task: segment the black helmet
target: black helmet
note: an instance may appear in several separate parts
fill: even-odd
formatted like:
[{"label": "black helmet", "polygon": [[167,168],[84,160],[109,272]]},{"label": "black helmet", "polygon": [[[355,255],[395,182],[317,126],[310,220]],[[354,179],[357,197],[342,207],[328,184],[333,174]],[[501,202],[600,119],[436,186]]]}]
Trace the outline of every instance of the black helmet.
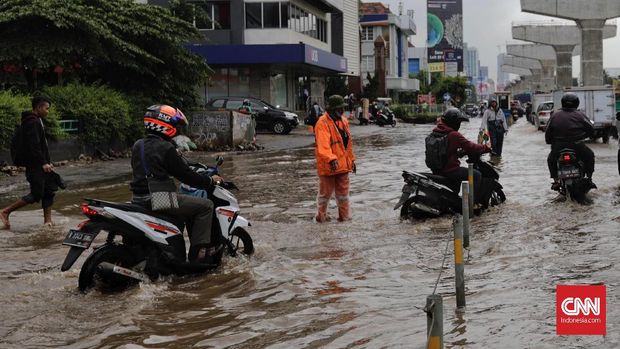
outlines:
[{"label": "black helmet", "polygon": [[580,101],[577,95],[569,92],[570,93],[565,93],[561,99],[561,104],[562,108],[571,109],[577,109],[580,103]]},{"label": "black helmet", "polygon": [[457,122],[459,122],[459,123],[463,121],[469,122],[469,118],[458,109],[456,108],[448,108],[444,113],[442,117],[444,121],[444,122],[453,124]]}]

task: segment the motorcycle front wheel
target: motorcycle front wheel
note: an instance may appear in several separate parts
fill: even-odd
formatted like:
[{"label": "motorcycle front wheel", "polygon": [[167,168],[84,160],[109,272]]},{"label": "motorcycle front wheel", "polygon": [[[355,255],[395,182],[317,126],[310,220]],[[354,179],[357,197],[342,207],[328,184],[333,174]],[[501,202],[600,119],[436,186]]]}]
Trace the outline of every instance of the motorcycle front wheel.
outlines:
[{"label": "motorcycle front wheel", "polygon": [[126,268],[130,268],[137,264],[130,250],[126,246],[111,244],[107,244],[94,251],[86,260],[82,266],[79,277],[78,284],[80,291],[85,292],[94,287],[100,288],[105,291],[119,291],[125,289],[136,282],[136,280],[116,274],[111,275],[107,275],[102,272],[99,267],[101,263],[106,262]]},{"label": "motorcycle front wheel", "polygon": [[235,256],[238,250],[239,251],[246,255],[250,255],[254,252],[254,248],[252,239],[247,231],[243,228],[237,227],[230,233],[230,237],[228,241],[228,251],[231,256]]}]

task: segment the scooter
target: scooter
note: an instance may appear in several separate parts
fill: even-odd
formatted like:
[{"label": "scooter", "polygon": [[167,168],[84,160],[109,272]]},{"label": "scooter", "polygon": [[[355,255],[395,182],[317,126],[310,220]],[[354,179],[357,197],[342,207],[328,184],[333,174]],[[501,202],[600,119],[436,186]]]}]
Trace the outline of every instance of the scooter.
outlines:
[{"label": "scooter", "polygon": [[[143,206],[130,203],[117,203],[94,199],[88,199],[81,206],[82,212],[88,219],[69,231],[62,244],[71,247],[61,267],[61,271],[68,271],[81,254],[89,248],[100,232],[107,232],[107,237],[104,244],[95,248],[82,265],[78,281],[79,290],[86,291],[94,287],[113,291],[122,290],[141,281],[156,280],[159,276],[172,275],[186,275],[202,273],[215,269],[218,265],[188,262],[186,258],[185,242],[183,236],[184,223],[179,218],[148,210]],[[246,229],[251,224],[239,214],[239,206],[237,200],[230,191],[238,188],[231,182],[221,182],[208,191],[204,190],[197,195],[207,195],[213,201],[215,209],[213,227],[221,238],[225,251],[231,256],[236,256],[238,251],[249,256],[254,250],[253,242]],[[216,175],[223,159],[219,156],[216,167],[210,167],[199,164],[189,164],[196,171],[202,169]]]},{"label": "scooter", "polygon": [[590,189],[596,188],[596,186],[592,184],[590,179],[585,179],[585,175],[584,165],[582,161],[578,159],[576,152],[570,148],[565,148],[560,150],[557,162],[558,174],[558,179],[560,183],[560,186],[558,190],[560,194],[564,196],[581,204],[587,203],[586,195]]},{"label": "scooter", "polygon": [[375,118],[375,124],[381,127],[385,126],[390,125],[393,127],[397,126],[396,125],[396,121],[393,112],[389,110],[385,111],[386,110],[379,110]]},{"label": "scooter", "polygon": [[[445,177],[429,173],[423,173],[403,171],[402,175],[405,182],[399,202],[395,205],[394,210],[400,209],[400,219],[421,218],[435,218],[447,213],[462,213],[462,200],[459,195],[460,183],[451,182]],[[469,155],[469,160],[482,175],[482,205],[481,210],[503,203],[506,199],[502,186],[499,182],[499,173],[493,164],[488,161],[481,160],[479,155]]]}]

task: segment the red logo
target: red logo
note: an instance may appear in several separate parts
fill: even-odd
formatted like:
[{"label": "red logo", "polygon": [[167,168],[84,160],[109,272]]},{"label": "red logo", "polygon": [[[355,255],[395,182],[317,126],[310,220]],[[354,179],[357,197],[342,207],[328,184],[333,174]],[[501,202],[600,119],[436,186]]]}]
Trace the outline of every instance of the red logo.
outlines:
[{"label": "red logo", "polygon": [[556,335],[606,335],[606,289],[604,285],[578,285],[574,286],[564,285],[557,285],[556,290]]}]

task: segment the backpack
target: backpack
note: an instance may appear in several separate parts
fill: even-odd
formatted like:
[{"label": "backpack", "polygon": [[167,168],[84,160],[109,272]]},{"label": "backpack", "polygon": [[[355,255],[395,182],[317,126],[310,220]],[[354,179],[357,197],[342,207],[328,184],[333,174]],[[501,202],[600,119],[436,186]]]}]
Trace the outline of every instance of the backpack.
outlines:
[{"label": "backpack", "polygon": [[445,166],[447,162],[448,158],[448,134],[435,132],[432,132],[425,140],[425,162],[428,168],[435,172],[441,171]]},{"label": "backpack", "polygon": [[[11,140],[10,151],[11,159],[14,166],[22,167],[26,166],[26,160],[27,156],[24,151],[24,147],[23,122],[16,126],[13,136]],[[24,120],[25,122],[31,118],[28,118]]]}]

